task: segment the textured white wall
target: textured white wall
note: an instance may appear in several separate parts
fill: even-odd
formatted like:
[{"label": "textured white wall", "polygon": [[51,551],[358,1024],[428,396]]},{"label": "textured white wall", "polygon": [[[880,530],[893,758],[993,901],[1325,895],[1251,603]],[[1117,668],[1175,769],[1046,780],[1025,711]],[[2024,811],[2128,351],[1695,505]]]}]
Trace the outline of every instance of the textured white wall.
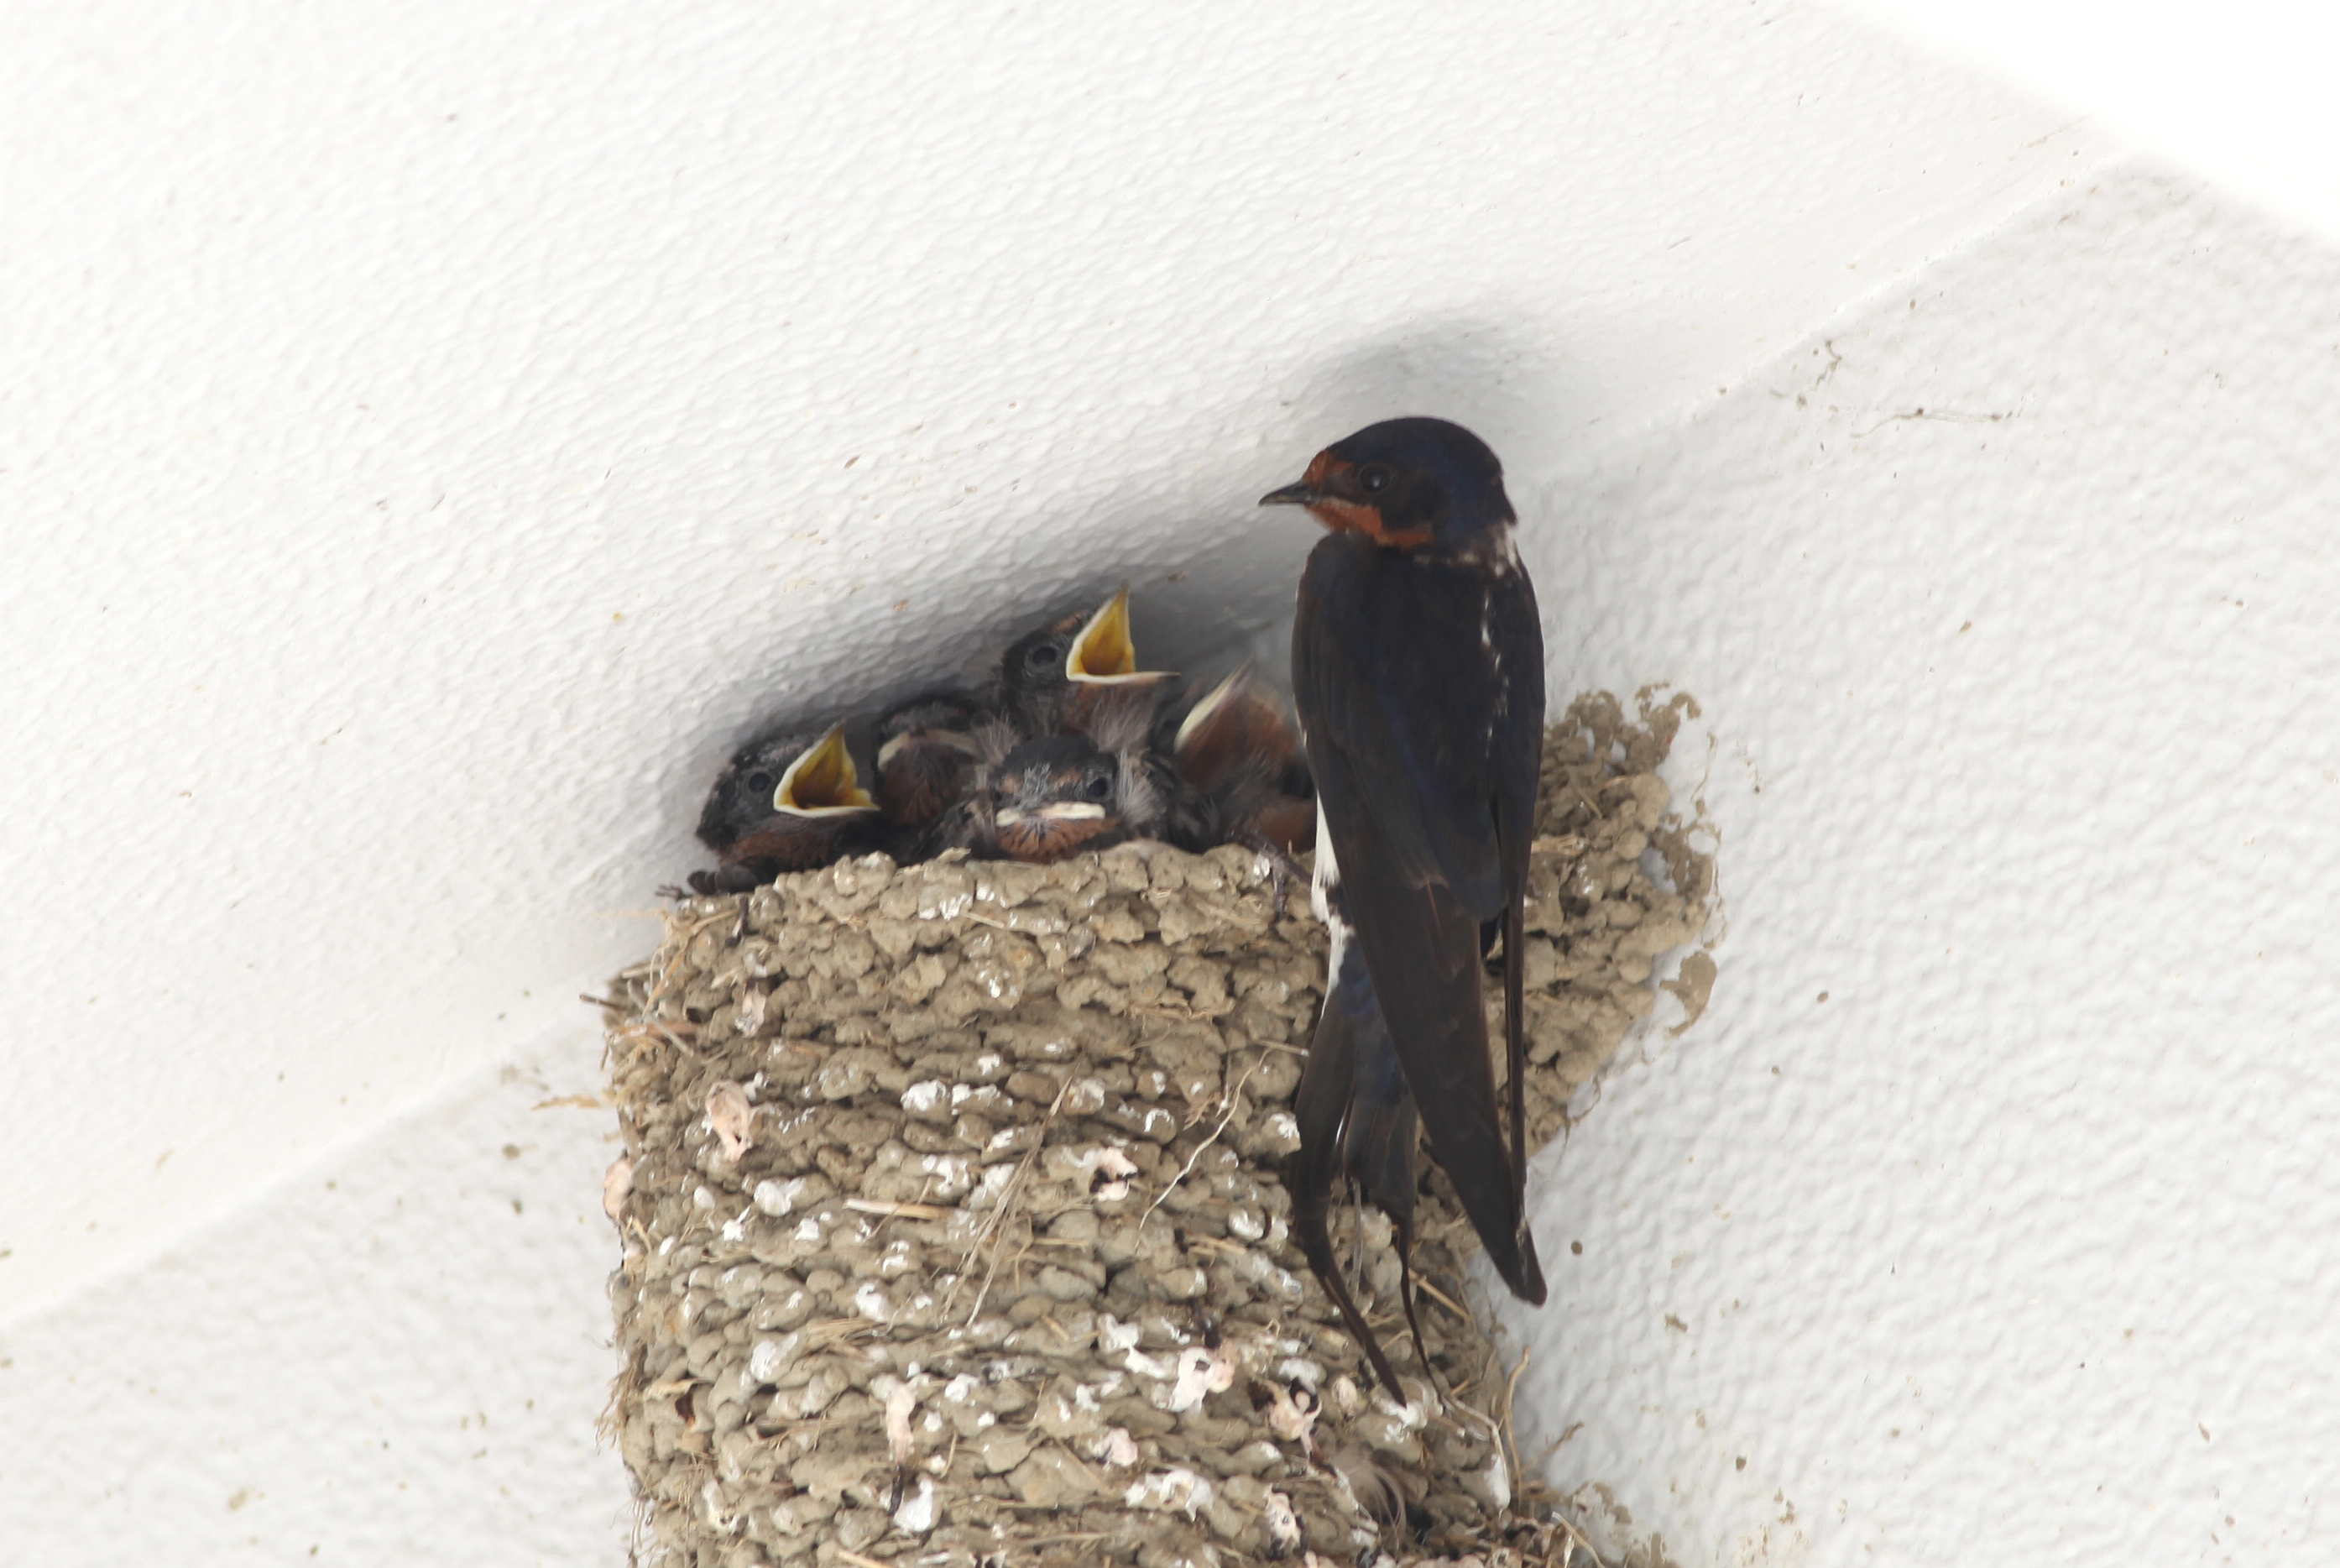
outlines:
[{"label": "textured white wall", "polygon": [[2331,64],[2340,50],[2340,11],[2297,0],[1825,0],[1855,16],[1889,28],[2090,116],[2135,144],[2176,160],[2336,243],[2340,239],[2340,95],[2331,92]]},{"label": "textured white wall", "polygon": [[0,1562],[29,1568],[179,1568],[223,1563],[348,1564],[441,1568],[617,1568],[625,1562],[632,1514],[622,1462],[595,1440],[612,1369],[606,1289],[613,1237],[600,1204],[600,1177],[612,1154],[608,1111],[550,1102],[592,1097],[601,1083],[599,1042],[582,1039],[534,1060],[477,1075],[433,1107],[281,1185],[193,1246],[98,1287],[0,1341]]},{"label": "textured white wall", "polygon": [[175,19],[129,5],[10,17],[0,55],[0,493],[16,764],[0,775],[11,997],[0,1151],[0,1541],[31,1562],[614,1563],[622,1484],[582,1430],[601,1395],[598,1121],[491,1067],[535,1060],[556,1092],[590,1077],[580,989],[650,938],[625,912],[689,864],[697,794],[736,736],[821,693],[857,699],[956,665],[991,633],[1127,573],[1181,659],[1273,623],[1308,537],[1248,504],[1321,440],[1398,406],[1453,412],[1496,439],[1524,502],[1560,691],[1672,679],[1706,703],[1730,931],[1708,1019],[1620,1075],[1545,1174],[1540,1215],[1555,1288],[1524,1388],[1563,1481],[1601,1484],[1681,1563],[2324,1561],[2317,1456],[2331,1450],[2330,884],[2340,841],[2327,530],[2340,261],[2080,141],[2064,123],[1801,10],[1715,5],[1301,9],[1224,21],[1143,11],[553,7],[302,10],[268,0]]},{"label": "textured white wall", "polygon": [[1183,626],[1174,655],[1241,637],[1281,614],[1307,529],[1250,505],[1314,446],[1369,415],[1433,406],[1482,424],[1525,473],[1704,394],[1829,313],[2088,165],[2088,149],[2045,113],[1917,65],[1829,19],[1730,3],[1200,10],[1085,6],[479,5],[306,7],[273,0],[181,12],[122,1],[14,12],[0,26],[0,497],[13,664],[0,702],[16,762],[0,777],[0,862],[13,995],[0,1095],[18,1114],[0,1155],[0,1321],[63,1298],[492,1061],[579,1028],[575,991],[649,937],[622,915],[696,860],[688,830],[717,761],[759,720],[868,697],[953,667],[986,636],[1128,574],[1141,579],[1141,629]]},{"label": "textured white wall", "polygon": [[1677,680],[1705,704],[1729,929],[1707,1017],[1609,1082],[1537,1189],[1552,1303],[1521,1326],[1537,1353],[1522,1386],[1548,1441],[1581,1421],[1552,1463],[1561,1481],[1600,1484],[1681,1563],[2330,1563],[2340,1543],[2326,1512],[2339,1434],[2340,934],[2329,908],[2340,875],[2340,562],[2333,408],[2340,405],[2340,255],[2134,166],[2044,206],[1845,320],[1685,424],[1538,489],[1534,561],[1562,686]]}]

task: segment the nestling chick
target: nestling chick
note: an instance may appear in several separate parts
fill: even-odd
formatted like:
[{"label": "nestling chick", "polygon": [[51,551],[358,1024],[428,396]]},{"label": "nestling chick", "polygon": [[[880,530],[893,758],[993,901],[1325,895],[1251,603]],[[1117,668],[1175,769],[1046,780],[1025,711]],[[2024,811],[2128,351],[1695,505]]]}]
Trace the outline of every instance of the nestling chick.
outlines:
[{"label": "nestling chick", "polygon": [[1250,665],[1246,663],[1198,700],[1179,725],[1173,746],[1175,773],[1184,788],[1178,811],[1181,846],[1201,851],[1223,843],[1236,843],[1289,857],[1314,844],[1316,817],[1314,788],[1295,733]]},{"label": "nestling chick", "polygon": [[859,785],[857,768],[838,725],[823,733],[790,731],[759,739],[741,749],[719,776],[702,812],[697,836],[724,862],[715,870],[691,873],[691,890],[703,895],[746,891],[784,872],[822,866],[872,846],[879,809]]},{"label": "nestling chick", "polygon": [[1138,670],[1128,611],[1128,589],[1126,584],[1093,614],[1068,616],[1027,634],[1008,648],[998,672],[998,707],[1025,734],[1036,736],[1072,732],[1090,733],[1128,710],[1141,710],[1149,720],[1175,677],[1174,672]]},{"label": "nestling chick", "polygon": [[1172,783],[1146,744],[1146,713],[1124,707],[1095,735],[1078,733],[1024,738],[1003,719],[977,726],[980,761],[967,800],[937,820],[926,849],[929,854],[963,847],[984,858],[1049,862],[1076,853],[1163,833]]},{"label": "nestling chick", "polygon": [[920,697],[897,706],[882,719],[878,727],[877,799],[887,821],[900,829],[924,828],[964,796],[976,770],[977,747],[972,730],[982,716],[978,705],[967,697],[947,693]]},{"label": "nestling chick", "polygon": [[1056,861],[1083,849],[1104,849],[1135,836],[1120,805],[1121,765],[1085,735],[1046,736],[1019,745],[1004,759],[992,789],[993,838],[999,853],[1010,858],[1042,863]]}]

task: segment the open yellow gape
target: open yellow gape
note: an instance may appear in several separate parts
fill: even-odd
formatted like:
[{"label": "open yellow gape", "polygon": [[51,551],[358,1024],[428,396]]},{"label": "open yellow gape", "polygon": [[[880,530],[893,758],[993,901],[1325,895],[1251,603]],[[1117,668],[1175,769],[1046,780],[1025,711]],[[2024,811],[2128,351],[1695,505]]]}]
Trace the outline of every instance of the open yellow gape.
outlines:
[{"label": "open yellow gape", "polygon": [[838,724],[789,764],[774,792],[773,807],[778,811],[804,818],[878,809],[875,800],[859,786],[856,767]]},{"label": "open yellow gape", "polygon": [[1072,642],[1067,653],[1066,673],[1070,681],[1090,685],[1153,682],[1171,678],[1175,671],[1138,671],[1128,612],[1129,585],[1125,584],[1089,619]]}]

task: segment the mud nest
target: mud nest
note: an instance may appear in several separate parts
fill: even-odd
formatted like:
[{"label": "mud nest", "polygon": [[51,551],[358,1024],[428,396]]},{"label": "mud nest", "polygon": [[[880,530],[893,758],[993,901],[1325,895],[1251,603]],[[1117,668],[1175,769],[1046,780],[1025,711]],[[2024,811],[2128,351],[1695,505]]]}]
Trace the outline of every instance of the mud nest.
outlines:
[{"label": "mud nest", "polygon": [[[1195,856],[1148,843],[1043,867],[947,859],[903,868],[874,856],[673,909],[657,956],[620,977],[609,1006],[609,1062],[626,1146],[605,1194],[625,1248],[610,1284],[620,1365],[607,1421],[640,1489],[636,1562],[706,1568],[910,1562],[935,1568],[1113,1562],[1155,1565],[1483,1556],[1564,1565],[1592,1561],[1512,1445],[1507,1375],[1467,1263],[1476,1241],[1427,1160],[1414,1265],[1433,1380],[1407,1342],[1386,1221],[1348,1213],[1334,1237],[1404,1386],[1379,1391],[1290,1239],[1279,1166],[1296,1142],[1289,1105],[1318,1006],[1325,948],[1300,885],[1273,918],[1266,862],[1232,846]],[[1656,775],[1687,701],[1624,710],[1600,694],[1580,700],[1548,736],[1526,929],[1531,1131],[1538,1146],[1563,1126],[1569,1101],[1654,1004],[1653,960],[1699,938],[1712,878]],[[1695,953],[1671,985],[1695,1017],[1714,969]]]}]

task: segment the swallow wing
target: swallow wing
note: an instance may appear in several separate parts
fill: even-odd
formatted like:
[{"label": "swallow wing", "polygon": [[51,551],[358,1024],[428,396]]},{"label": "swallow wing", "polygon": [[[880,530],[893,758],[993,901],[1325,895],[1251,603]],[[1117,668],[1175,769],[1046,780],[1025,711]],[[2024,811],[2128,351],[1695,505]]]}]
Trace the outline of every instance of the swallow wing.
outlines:
[{"label": "swallow wing", "polygon": [[[1503,897],[1503,859],[1492,782],[1490,739],[1507,692],[1508,660],[1489,658],[1494,629],[1485,579],[1463,567],[1409,561],[1348,532],[1321,541],[1308,561],[1294,633],[1294,680],[1313,769],[1320,771],[1318,735],[1355,761],[1353,787],[1358,808],[1373,817],[1396,873],[1413,887],[1443,882],[1479,920],[1498,918]],[[1541,646],[1534,671],[1541,716]]]},{"label": "swallow wing", "polygon": [[[1507,1157],[1498,1116],[1481,987],[1480,922],[1503,913],[1506,876],[1490,770],[1495,710],[1509,700],[1501,665],[1480,659],[1482,637],[1492,639],[1484,582],[1448,568],[1411,562],[1344,533],[1319,541],[1303,578],[1294,642],[1294,695],[1344,896],[1402,1070],[1436,1156],[1498,1269],[1517,1295],[1540,1304],[1545,1292],[1531,1239],[1523,1236],[1519,1159]],[[1535,663],[1540,722],[1541,658]]]},{"label": "swallow wing", "polygon": [[1285,1179],[1293,1199],[1293,1231],[1307,1261],[1384,1386],[1395,1393],[1400,1387],[1374,1334],[1356,1307],[1332,1250],[1327,1222],[1331,1206],[1352,1181],[1396,1223],[1401,1248],[1410,1238],[1414,1190],[1414,1112],[1361,956],[1336,936],[1333,972],[1293,1107],[1300,1141]]},{"label": "swallow wing", "polygon": [[1484,620],[1496,698],[1490,718],[1488,758],[1501,872],[1509,1136],[1515,1197],[1523,1214],[1527,1151],[1524,1107],[1526,1061],[1523,1001],[1524,944],[1523,905],[1542,761],[1545,695],[1541,617],[1531,583],[1523,571],[1514,570],[1491,584]]},{"label": "swallow wing", "polygon": [[1405,1083],[1395,1049],[1361,963],[1354,963],[1372,1005],[1366,1008],[1351,1007],[1353,1032],[1350,1107],[1343,1158],[1348,1174],[1365,1197],[1392,1220],[1401,1268],[1401,1297],[1419,1360],[1426,1372],[1432,1365],[1416,1315],[1411,1276],[1411,1258],[1417,1183],[1418,1111]]}]

